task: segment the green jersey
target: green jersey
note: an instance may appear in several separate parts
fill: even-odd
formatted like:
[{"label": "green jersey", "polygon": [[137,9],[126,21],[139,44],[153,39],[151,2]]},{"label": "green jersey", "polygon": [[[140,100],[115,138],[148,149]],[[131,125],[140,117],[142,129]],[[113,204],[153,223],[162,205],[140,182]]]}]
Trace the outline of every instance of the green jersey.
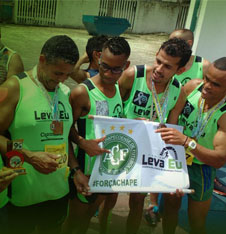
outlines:
[{"label": "green jersey", "polygon": [[12,55],[14,55],[16,52],[12,50],[5,46],[0,50],[0,84],[1,84],[7,79],[7,75],[9,66],[9,63],[11,59]]},{"label": "green jersey", "polygon": [[178,81],[181,82],[182,85],[184,85],[189,81],[193,79],[198,78],[203,79],[203,58],[199,56],[194,56],[193,64],[192,65],[189,70],[186,71],[179,75],[174,75],[175,79],[176,77]]},{"label": "green jersey", "polygon": [[[197,127],[200,120],[199,114],[200,108],[198,104],[201,96],[202,86],[203,88],[203,83],[201,83],[187,98],[187,100],[179,121],[180,125],[184,126],[184,134],[190,137],[192,137],[193,134]],[[197,140],[198,144],[199,144],[209,149],[214,149],[213,142],[214,137],[218,129],[218,124],[217,124],[220,117],[225,113],[226,113],[226,103],[223,103],[212,115],[210,119],[208,121],[201,135]],[[205,119],[209,112],[206,112],[202,113],[201,124],[205,123]],[[204,164],[198,160],[199,159],[195,158],[193,159],[193,163]]]},{"label": "green jersey", "polygon": [[[135,66],[135,75],[133,85],[131,90],[130,97],[123,103],[124,105],[124,116],[131,119],[140,118],[152,119],[153,115],[156,115],[156,108],[155,104],[153,100],[153,95],[149,88],[148,89],[146,78],[146,66],[144,65],[138,65],[140,66]],[[166,122],[169,114],[176,104],[181,91],[181,85],[177,80],[176,78],[172,78],[169,85],[168,102],[166,109],[166,113],[164,117],[164,122]],[[159,101],[163,95],[163,93],[157,94]],[[155,120],[157,122],[159,122],[158,116]],[[151,110],[153,106],[153,111],[151,111]],[[151,114],[152,112],[152,116],[150,116]]]},{"label": "green jersey", "polygon": [[[90,115],[95,115],[115,117],[122,117],[122,113],[123,111],[122,106],[122,102],[118,86],[118,84],[115,85],[116,92],[113,98],[109,98],[102,93],[94,84],[91,79],[87,79],[83,84],[86,88],[90,101],[90,109],[89,113],[85,116],[78,119],[77,124],[79,135],[83,137],[87,140],[96,138],[94,131],[93,121],[87,117]],[[78,147],[76,150],[76,155],[78,159],[79,165],[83,168],[85,175],[90,175],[92,171],[96,157],[97,156],[91,157],[85,153],[85,151]]]},{"label": "green jersey", "polygon": [[[52,122],[52,109],[46,97],[40,87],[37,86],[31,79],[27,73],[22,73],[17,77],[20,87],[20,96],[15,111],[14,119],[9,128],[12,140],[17,139],[24,139],[23,148],[35,152],[45,152],[45,146],[59,145],[66,144],[66,152],[68,155],[68,138],[71,126],[73,121],[72,116],[72,109],[69,101],[70,89],[66,86],[60,83],[58,90],[58,119],[63,122],[63,135],[55,135],[50,127]],[[63,197],[69,192],[68,179],[67,180],[68,172],[68,167],[63,167],[58,169],[54,172],[47,174],[43,174],[39,172],[30,164],[25,162],[23,166],[28,174],[19,176],[12,181],[12,186],[10,202],[17,206],[27,206],[49,200],[55,200]],[[54,92],[48,92],[53,99]]]}]

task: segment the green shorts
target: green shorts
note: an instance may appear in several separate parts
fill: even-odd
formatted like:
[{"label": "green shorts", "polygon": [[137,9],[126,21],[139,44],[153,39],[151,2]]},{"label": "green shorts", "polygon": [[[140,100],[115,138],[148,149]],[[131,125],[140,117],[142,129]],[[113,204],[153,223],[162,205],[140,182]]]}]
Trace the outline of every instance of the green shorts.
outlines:
[{"label": "green shorts", "polygon": [[188,171],[190,183],[190,188],[195,190],[195,193],[193,194],[189,194],[190,198],[191,198],[196,201],[205,201],[212,197],[213,189],[214,185],[214,181],[216,174],[216,169],[210,166],[203,164],[201,164],[203,165],[194,163],[190,166],[188,166]]}]

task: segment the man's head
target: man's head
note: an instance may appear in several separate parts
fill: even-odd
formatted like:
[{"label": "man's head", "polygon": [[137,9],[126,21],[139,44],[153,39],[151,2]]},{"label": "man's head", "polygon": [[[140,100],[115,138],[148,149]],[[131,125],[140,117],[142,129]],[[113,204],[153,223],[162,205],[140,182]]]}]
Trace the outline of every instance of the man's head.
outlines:
[{"label": "man's head", "polygon": [[170,34],[169,39],[175,38],[179,38],[185,40],[190,46],[191,48],[193,45],[194,39],[194,35],[192,31],[188,29],[177,29],[175,30]]},{"label": "man's head", "polygon": [[214,103],[219,101],[226,96],[226,57],[221,57],[223,58],[218,59],[211,64],[208,69],[207,73],[204,78],[204,83],[202,91],[202,97],[211,103],[212,102]]},{"label": "man's head", "polygon": [[86,47],[86,52],[90,62],[91,63],[97,59],[98,60],[104,44],[108,39],[108,37],[104,35],[99,35],[101,36],[94,36],[88,39]]},{"label": "man's head", "polygon": [[130,55],[130,47],[127,41],[122,37],[114,37],[105,42],[105,43],[102,50],[101,56],[99,60],[99,73],[101,77],[103,82],[110,84],[114,84],[119,78],[124,70],[129,66],[130,62],[128,61],[127,61]]},{"label": "man's head", "polygon": [[54,90],[56,86],[59,82],[64,82],[68,77],[72,71],[75,64],[79,58],[79,54],[78,49],[76,45],[72,39],[65,35],[59,35],[53,37],[46,41],[41,51],[41,54],[39,60],[39,68],[41,72],[41,77],[39,77],[44,85],[48,90]]},{"label": "man's head", "polygon": [[157,54],[156,53],[156,58],[152,74],[152,77],[155,83],[165,84],[176,74],[181,74],[185,69],[184,65],[185,66],[188,61],[190,57],[192,52],[190,47],[183,39],[173,38],[163,43],[160,48]]}]

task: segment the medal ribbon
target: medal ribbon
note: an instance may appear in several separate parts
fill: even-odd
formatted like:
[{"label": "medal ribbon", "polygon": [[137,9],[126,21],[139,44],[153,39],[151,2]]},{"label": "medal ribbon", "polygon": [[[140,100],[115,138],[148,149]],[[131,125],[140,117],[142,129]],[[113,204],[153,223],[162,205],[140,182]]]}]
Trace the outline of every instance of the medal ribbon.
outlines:
[{"label": "medal ribbon", "polygon": [[223,98],[223,99],[214,106],[208,111],[206,116],[204,120],[202,115],[203,113],[205,100],[202,98],[201,97],[201,102],[199,107],[198,120],[197,126],[192,132],[192,138],[196,138],[198,140],[203,133],[208,122],[211,118],[216,110],[226,101],[226,97]]},{"label": "medal ribbon", "polygon": [[37,71],[37,66],[35,66],[32,71],[32,74],[38,86],[41,90],[49,105],[51,111],[52,119],[53,120],[59,121],[59,117],[58,100],[58,85],[56,86],[53,98],[53,100],[46,89],[42,83],[38,80]]},{"label": "medal ribbon", "polygon": [[[158,96],[155,87],[154,82],[151,78],[151,82],[152,86],[151,88],[152,94],[152,100],[151,113],[150,118],[153,122],[157,117],[157,114],[159,119],[159,120],[161,124],[163,124],[165,123],[165,119],[167,107],[169,96],[169,88],[170,80],[168,83],[163,95],[159,101]],[[155,104],[156,110],[155,114],[153,117],[153,99]]]}]

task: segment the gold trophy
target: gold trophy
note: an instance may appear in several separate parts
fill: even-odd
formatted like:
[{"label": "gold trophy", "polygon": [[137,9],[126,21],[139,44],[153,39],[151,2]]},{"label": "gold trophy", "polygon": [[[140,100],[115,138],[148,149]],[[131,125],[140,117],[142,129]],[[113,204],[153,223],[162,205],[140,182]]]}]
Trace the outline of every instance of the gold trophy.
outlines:
[{"label": "gold trophy", "polygon": [[22,167],[23,163],[24,163],[24,159],[22,151],[23,141],[22,139],[17,139],[19,140],[15,140],[7,141],[7,145],[6,162],[6,166],[11,169],[12,169],[20,175],[26,174],[26,169]]}]

